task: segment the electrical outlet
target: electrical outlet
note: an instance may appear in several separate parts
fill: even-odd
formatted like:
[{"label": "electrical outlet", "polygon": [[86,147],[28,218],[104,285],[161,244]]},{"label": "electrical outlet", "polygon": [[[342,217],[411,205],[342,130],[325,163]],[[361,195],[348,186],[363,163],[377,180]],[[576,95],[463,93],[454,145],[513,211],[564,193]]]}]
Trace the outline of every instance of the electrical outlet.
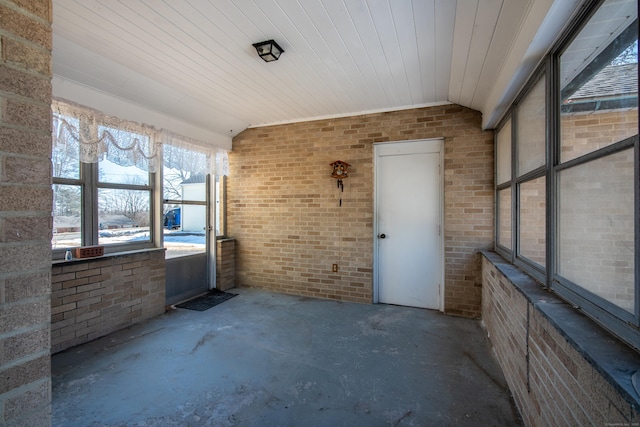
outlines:
[{"label": "electrical outlet", "polygon": [[332,271],[334,272],[338,272],[338,264],[333,264],[332,267]]}]

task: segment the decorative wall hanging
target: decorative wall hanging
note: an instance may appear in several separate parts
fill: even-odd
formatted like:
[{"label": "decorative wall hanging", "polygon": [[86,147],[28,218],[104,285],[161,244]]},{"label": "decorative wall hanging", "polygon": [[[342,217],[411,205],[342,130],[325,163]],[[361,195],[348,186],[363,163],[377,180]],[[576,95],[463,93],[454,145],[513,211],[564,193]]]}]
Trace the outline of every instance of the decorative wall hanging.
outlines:
[{"label": "decorative wall hanging", "polygon": [[343,179],[349,177],[349,169],[348,169],[351,165],[341,160],[337,160],[329,164],[332,166],[331,176],[337,179],[337,185],[343,192]]},{"label": "decorative wall hanging", "polygon": [[349,177],[349,170],[350,164],[341,160],[337,160],[329,164],[331,167],[331,177],[337,179],[337,186],[340,190],[339,204],[338,205],[340,209],[337,211],[339,235],[337,240],[339,247],[339,263],[333,264],[332,269],[332,273],[337,273],[342,260],[343,249],[342,244],[343,246],[342,211],[342,199],[344,191],[343,179]]},{"label": "decorative wall hanging", "polygon": [[[348,169],[351,165],[346,162],[339,160],[337,160],[329,164],[332,168],[331,173],[331,177],[336,178],[337,180],[337,187],[341,189],[341,192],[345,192],[344,191],[343,179],[349,177],[349,169]],[[340,197],[339,206],[342,206],[342,199]]]}]

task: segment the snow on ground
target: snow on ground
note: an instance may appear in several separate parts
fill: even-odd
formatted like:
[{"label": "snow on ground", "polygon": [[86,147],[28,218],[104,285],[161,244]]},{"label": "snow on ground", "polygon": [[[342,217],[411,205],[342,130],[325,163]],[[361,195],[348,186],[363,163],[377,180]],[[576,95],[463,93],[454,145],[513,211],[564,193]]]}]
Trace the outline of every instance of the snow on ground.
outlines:
[{"label": "snow on ground", "polygon": [[[183,232],[179,230],[164,230],[164,246],[167,250],[167,258],[192,254],[205,252],[206,237],[203,233]],[[135,228],[130,228],[103,230],[99,231],[99,245],[105,245],[132,242],[142,242],[151,240],[149,228],[137,227]],[[80,237],[80,232],[71,232],[69,233],[56,233],[53,238],[52,243],[52,248],[71,248],[81,246]]]}]

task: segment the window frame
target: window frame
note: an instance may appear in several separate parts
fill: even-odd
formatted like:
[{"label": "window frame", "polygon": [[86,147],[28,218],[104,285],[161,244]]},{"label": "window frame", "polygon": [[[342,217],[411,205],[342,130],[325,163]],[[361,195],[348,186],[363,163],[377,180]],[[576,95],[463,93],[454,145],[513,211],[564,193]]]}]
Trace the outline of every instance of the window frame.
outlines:
[{"label": "window frame", "polygon": [[[496,128],[494,136],[496,152],[494,165],[497,165],[498,132],[511,119],[511,181],[497,184],[497,168],[495,191],[496,209],[495,228],[496,232],[495,251],[540,282],[543,288],[551,290],[635,349],[640,351],[640,145],[638,133],[570,160],[561,163],[561,115],[560,62],[562,54],[606,0],[590,0],[584,4],[524,86]],[[563,277],[558,272],[559,236],[559,176],[562,172],[628,149],[633,149],[634,169],[634,255],[634,309],[633,313]],[[518,175],[517,131],[518,107],[542,76],[546,79],[545,100],[546,113],[545,126],[545,165],[523,175]],[[546,267],[542,267],[520,254],[520,189],[522,184],[544,176],[546,180]],[[500,244],[500,207],[499,192],[511,187],[511,224],[512,246],[511,250]],[[636,112],[640,116],[640,107]]]},{"label": "window frame", "polygon": [[[64,136],[78,142],[86,134],[91,140],[98,134],[102,135],[99,128],[103,127],[118,130],[148,138],[149,146],[143,149],[138,145],[132,147],[149,162],[149,169],[147,182],[143,184],[135,184],[111,182],[107,177],[104,182],[99,181],[100,171],[99,152],[93,147],[78,148],[78,161],[77,178],[74,164],[74,176],[70,178],[53,176],[56,168],[52,168],[52,185],[67,185],[79,188],[80,198],[80,245],[52,248],[52,260],[59,261],[64,259],[66,250],[78,247],[99,245],[104,246],[104,253],[109,254],[162,248],[164,244],[163,237],[164,157],[166,145],[182,145],[191,146],[208,156],[209,161],[207,174],[217,181],[219,185],[212,185],[210,197],[212,210],[206,215],[214,215],[217,228],[214,239],[227,239],[227,206],[226,191],[228,175],[228,164],[227,149],[151,126],[112,116],[107,116],[96,110],[61,99],[53,98],[52,103],[52,123],[56,115],[73,120],[73,127],[79,135],[69,134]],[[117,243],[99,243],[99,190],[128,190],[149,192],[149,241],[128,241]],[[56,147],[52,146],[52,164],[55,164],[54,157]],[[85,163],[80,160],[91,161],[97,163]],[[78,209],[74,198],[74,210]],[[55,218],[56,210],[51,214]],[[148,147],[151,151],[145,154]],[[53,235],[51,241],[53,246]]]},{"label": "window frame", "polygon": [[[111,183],[99,181],[99,173],[100,163],[85,163],[79,160],[79,179],[52,176],[52,184],[70,185],[79,186],[81,195],[81,217],[80,235],[81,241],[80,246],[104,246],[104,254],[111,254],[120,252],[150,249],[157,247],[159,242],[156,231],[157,225],[157,203],[158,198],[157,183],[159,173],[148,172],[148,185]],[[106,244],[99,244],[99,189],[114,189],[144,191],[149,192],[149,240]],[[76,248],[78,246],[52,249],[52,260],[63,260],[66,250]],[[83,121],[87,119],[74,108],[74,113],[64,113],[79,120],[79,126],[86,126]],[[123,129],[112,124],[96,120],[91,126],[107,126],[114,128]],[[153,140],[155,135],[148,132],[138,131]]]},{"label": "window frame", "polygon": [[[639,304],[640,290],[638,277],[639,255],[639,229],[640,224],[639,205],[639,195],[640,187],[638,183],[639,159],[638,155],[640,148],[638,134],[561,164],[554,164],[552,176],[554,180],[553,194],[556,208],[554,212],[554,226],[553,241],[554,247],[553,260],[554,264],[550,284],[551,289],[565,299],[571,302],[578,308],[583,308],[586,313],[615,333],[636,346],[640,346],[640,334],[638,329],[640,325],[640,308]],[[557,209],[558,193],[558,176],[560,172],[587,164],[595,160],[604,159],[611,155],[629,149],[634,149],[634,198],[635,217],[634,222],[634,232],[635,248],[634,259],[635,263],[634,270],[635,277],[634,298],[634,313],[629,312],[600,296],[593,293],[576,283],[560,275],[557,268],[559,252],[558,247],[558,222],[559,213]]]},{"label": "window frame", "polygon": [[[499,244],[499,234],[496,234],[496,251],[512,263],[525,271],[539,281],[544,283],[546,273],[544,268],[520,253],[520,234],[521,228],[519,207],[521,185],[545,176],[547,186],[546,191],[548,200],[549,189],[547,163],[521,175],[519,173],[517,134],[518,128],[518,108],[542,78],[545,78],[545,90],[547,95],[549,88],[549,76],[546,68],[544,63],[536,69],[513,103],[507,115],[502,119],[497,127],[494,135],[496,151],[496,160],[493,164],[497,164],[497,133],[511,120],[511,180],[496,186],[496,230],[499,230],[499,212],[500,208],[498,195],[501,190],[511,188],[511,249]],[[545,122],[548,123],[549,117],[549,106],[545,104]],[[545,145],[545,159],[548,159],[548,136],[546,136]],[[549,210],[547,201],[545,220],[548,226],[549,222]],[[546,228],[545,238],[548,246],[549,237],[548,228]],[[548,255],[548,247],[545,250]]]},{"label": "window frame", "polygon": [[[505,258],[512,261],[512,254],[514,246],[514,241],[513,230],[514,226],[513,217],[513,190],[512,186],[513,174],[513,115],[511,111],[504,117],[496,128],[494,134],[494,163],[495,167],[494,176],[494,182],[496,182],[495,203],[495,228],[496,232],[495,245],[495,250]],[[504,182],[498,183],[498,172],[497,168],[499,164],[498,134],[508,122],[510,126],[509,138],[510,150],[509,148],[510,179]],[[502,211],[501,204],[500,191],[509,190],[510,200],[511,204],[510,209],[510,214],[511,237],[510,248],[502,245],[500,217],[499,213]]]},{"label": "window frame", "polygon": [[220,234],[216,234],[216,240],[223,240],[228,238],[227,233],[227,191],[227,176],[221,175],[217,179],[213,175],[211,179],[215,181],[217,180],[216,197],[215,203],[219,201],[220,206],[215,208],[214,211],[217,210],[219,214],[216,223],[219,228]]}]

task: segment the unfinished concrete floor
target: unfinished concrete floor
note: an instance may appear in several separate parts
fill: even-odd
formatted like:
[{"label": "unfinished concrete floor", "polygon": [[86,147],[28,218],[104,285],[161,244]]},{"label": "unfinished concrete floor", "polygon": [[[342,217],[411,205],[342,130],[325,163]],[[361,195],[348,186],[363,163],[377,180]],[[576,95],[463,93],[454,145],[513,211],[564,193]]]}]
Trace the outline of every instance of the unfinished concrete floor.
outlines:
[{"label": "unfinished concrete floor", "polygon": [[396,306],[352,304],[290,296],[249,289],[233,289],[240,295],[204,312],[177,309],[152,320],[53,356],[53,426],[456,426],[512,426],[521,424],[505,382],[478,321],[447,316],[437,312]]}]

